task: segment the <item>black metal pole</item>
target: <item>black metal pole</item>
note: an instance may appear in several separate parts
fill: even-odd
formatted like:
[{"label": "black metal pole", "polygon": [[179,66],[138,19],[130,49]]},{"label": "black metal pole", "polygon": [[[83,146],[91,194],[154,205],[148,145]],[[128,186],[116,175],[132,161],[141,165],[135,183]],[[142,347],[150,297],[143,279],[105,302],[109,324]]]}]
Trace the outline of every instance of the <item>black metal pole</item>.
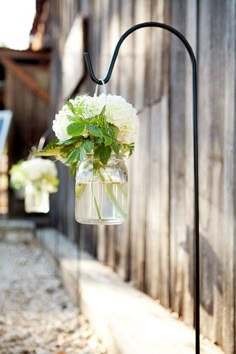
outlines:
[{"label": "black metal pole", "polygon": [[94,73],[89,53],[84,53],[88,71],[92,80],[97,84],[101,85],[108,82],[111,76],[121,45],[126,38],[128,36],[133,32],[141,28],[150,27],[156,27],[164,29],[170,32],[176,36],[181,40],[188,52],[191,60],[192,68],[192,91],[193,107],[192,111],[193,127],[193,148],[194,170],[194,227],[195,235],[194,246],[195,256],[194,263],[195,267],[193,276],[195,285],[194,310],[195,338],[195,353],[200,354],[200,249],[199,226],[199,191],[198,168],[198,115],[197,106],[198,102],[197,79],[197,65],[195,56],[191,46],[183,34],[171,26],[163,23],[155,22],[144,22],[136,25],[127,30],[120,38],[115,48],[107,73],[103,79],[98,79]]}]

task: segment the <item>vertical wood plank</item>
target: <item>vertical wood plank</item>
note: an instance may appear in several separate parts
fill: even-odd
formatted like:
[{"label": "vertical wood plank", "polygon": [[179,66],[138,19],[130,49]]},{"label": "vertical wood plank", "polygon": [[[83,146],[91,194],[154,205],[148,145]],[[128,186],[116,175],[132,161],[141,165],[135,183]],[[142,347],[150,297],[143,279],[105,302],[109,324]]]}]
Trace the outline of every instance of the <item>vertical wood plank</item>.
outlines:
[{"label": "vertical wood plank", "polygon": [[146,108],[139,116],[140,122],[140,132],[136,147],[136,151],[131,163],[133,164],[131,178],[132,182],[131,216],[130,222],[131,242],[131,279],[138,288],[143,290],[145,282],[144,275],[145,277],[145,253],[146,211],[147,185],[147,175],[146,171],[148,170],[149,162],[149,155],[148,151],[149,149],[148,145],[149,137],[148,121],[150,117],[150,109]]},{"label": "vertical wood plank", "polygon": [[[134,98],[134,105],[137,110],[140,110],[140,136],[137,144],[136,145],[136,151],[131,164],[131,171],[132,187],[131,191],[132,195],[131,206],[131,218],[130,222],[131,238],[131,279],[139,289],[145,289],[145,258],[146,236],[145,224],[146,208],[145,209],[147,196],[146,191],[147,170],[148,164],[148,137],[150,109],[144,108],[145,104],[146,90],[147,80],[146,76],[147,68],[146,58],[147,38],[150,37],[150,29],[141,29],[133,34],[134,38],[134,76],[133,80]],[[134,6],[134,19],[135,23],[145,22],[150,17],[151,5],[150,1],[143,1],[139,1],[138,6]],[[132,210],[134,207],[135,211]]]},{"label": "vertical wood plank", "polygon": [[[235,42],[235,31],[236,3],[235,1],[227,1],[226,46],[226,55],[225,86],[225,116],[224,139],[224,190],[224,234],[227,235],[227,242],[223,241],[222,250],[224,259],[223,264],[224,274],[219,281],[222,281],[222,286],[224,290],[224,298],[222,306],[224,307],[223,313],[222,330],[222,345],[226,352],[233,353],[236,351],[236,304],[235,300],[236,296],[236,252],[235,229],[235,213],[236,209],[235,200],[235,176],[236,171],[235,150],[236,145],[235,134],[236,129],[235,124],[235,104],[234,100],[235,94],[235,83],[232,79],[236,76],[235,63],[235,53],[236,49]],[[225,242],[227,245],[225,248]]]},{"label": "vertical wood plank", "polygon": [[[107,25],[107,2],[105,2],[104,10],[102,7],[102,3],[100,0],[95,2],[91,2],[90,14],[91,14],[89,23],[90,35],[89,51],[91,54],[95,72],[97,76],[102,77],[103,66],[104,58],[104,51],[106,51],[107,45],[107,39],[106,35]],[[107,262],[107,251],[105,227],[101,227],[99,226],[96,231],[97,243],[97,255],[99,260],[103,262]],[[91,80],[89,86],[91,89],[91,95],[95,90],[95,84]],[[103,10],[104,12],[104,16],[102,16]]]},{"label": "vertical wood plank", "polygon": [[[171,281],[171,306],[173,310],[181,315],[183,314],[183,302],[185,262],[185,254],[181,244],[185,242],[186,238],[185,221],[185,185],[186,181],[185,176],[185,121],[184,117],[185,99],[185,67],[186,53],[181,43],[173,35],[171,38],[171,77],[170,88],[171,92],[170,109],[170,131],[171,141],[170,152],[171,156],[170,165],[170,227]],[[176,1],[172,3],[172,25],[184,33],[185,28],[186,10],[186,1]]]},{"label": "vertical wood plank", "polygon": [[[134,39],[132,35],[122,44],[119,56],[119,84],[120,94],[129,102],[133,103],[133,77],[134,73],[133,68],[133,53],[134,49],[133,47]],[[130,209],[128,215],[128,220],[122,225],[117,228],[117,236],[119,240],[119,247],[117,257],[118,257],[117,270],[122,279],[126,280],[130,280],[130,235],[129,231],[130,215]],[[133,2],[131,1],[122,0],[120,3],[120,34],[122,35],[126,30],[132,26],[133,14]],[[127,161],[129,181],[129,196],[130,194],[132,181],[130,167],[130,161]],[[130,208],[130,202],[129,205]]]},{"label": "vertical wood plank", "polygon": [[[98,72],[101,78],[105,76],[108,66],[110,59],[110,29],[110,16],[112,13],[112,8],[111,3],[109,7],[109,0],[105,0],[100,2],[100,8],[98,9],[100,18],[99,41],[99,45],[100,47],[95,60],[96,62],[98,55],[100,58],[99,64],[99,68]],[[100,88],[100,92],[103,92],[103,88],[101,86]]]},{"label": "vertical wood plank", "polygon": [[146,244],[146,291],[155,298],[160,298],[161,291],[160,287],[161,281],[160,259],[162,250],[161,245],[161,237],[163,237],[161,227],[161,208],[162,208],[160,175],[161,173],[161,140],[162,128],[161,126],[162,120],[161,116],[162,112],[162,104],[161,102],[152,107],[150,121],[151,119],[151,129],[149,130],[150,148],[150,159],[152,162],[149,168],[148,180],[147,217],[147,228],[146,233],[147,237]]},{"label": "vertical wood plank", "polygon": [[[135,49],[134,56],[134,88],[135,106],[137,110],[141,110],[145,104],[145,100],[148,94],[146,93],[147,83],[147,79],[146,74],[148,70],[147,63],[147,48],[148,44],[150,45],[150,34],[151,29],[145,28],[137,31],[133,34],[134,38],[134,51]],[[134,6],[134,19],[135,23],[139,23],[144,22],[150,17],[150,13],[151,9],[150,0],[146,1],[140,0],[138,4],[140,6]]]},{"label": "vertical wood plank", "polygon": [[[154,297],[159,299],[164,305],[169,306],[169,139],[168,82],[169,84],[167,49],[168,44],[165,31],[160,29],[152,28],[152,47],[150,65],[151,70],[149,79],[152,88],[150,95],[151,112],[149,133],[150,147],[150,159],[148,181],[147,206],[146,256],[146,291]],[[159,2],[158,6],[153,2],[152,14],[157,22],[165,22],[165,14],[163,2]],[[154,71],[157,76],[152,76]],[[157,92],[152,92],[154,88]]]},{"label": "vertical wood plank", "polygon": [[[192,91],[192,66],[188,54],[186,57],[186,78],[185,93],[186,97],[185,104],[185,170],[186,177],[185,182],[185,203],[187,211],[185,215],[186,233],[186,238],[185,242],[181,244],[186,256],[184,260],[185,264],[184,281],[183,312],[183,318],[187,324],[192,325],[194,320],[193,317],[194,301],[193,297],[194,289],[193,279],[194,275],[194,240],[193,227],[194,223],[193,196],[193,138],[192,106],[193,102]],[[197,1],[188,0],[186,6],[186,38],[188,39],[197,59]]]},{"label": "vertical wood plank", "polygon": [[[150,88],[148,95],[147,102],[152,105],[159,101],[163,93],[164,86],[164,82],[166,79],[166,74],[163,70],[162,61],[165,56],[167,47],[164,47],[164,39],[167,35],[166,31],[160,28],[151,28],[151,44],[148,55],[146,56],[150,58],[150,64],[149,62],[150,69],[148,75],[149,86]],[[157,1],[152,0],[151,5],[151,17],[152,21],[157,22],[168,22],[169,19],[166,19],[165,13],[168,6],[168,1]]]},{"label": "vertical wood plank", "polygon": [[[120,27],[119,4],[119,0],[113,0],[109,7],[109,19],[107,31],[108,35],[108,56],[106,70],[107,72],[108,65],[110,62],[115,46],[118,41],[120,37]],[[106,228],[107,241],[108,251],[108,264],[115,270],[117,266],[117,255],[119,254],[120,242],[119,226],[110,226]],[[117,95],[119,94],[119,81],[120,71],[119,60],[118,60],[115,67],[113,72],[112,77],[108,85],[109,93]]]},{"label": "vertical wood plank", "polygon": [[[199,36],[200,40],[199,50],[200,54],[199,69],[201,90],[199,103],[201,116],[205,118],[200,121],[200,175],[204,176],[200,185],[200,205],[202,212],[201,223],[202,245],[201,250],[203,259],[202,276],[202,328],[203,332],[207,332],[211,340],[222,343],[223,324],[225,315],[228,321],[231,316],[232,301],[230,305],[228,293],[232,294],[233,288],[231,284],[234,277],[229,275],[232,270],[232,265],[227,258],[231,253],[232,235],[232,228],[230,234],[227,233],[227,243],[222,235],[226,235],[226,226],[231,213],[229,215],[229,191],[223,188],[230,183],[224,179],[229,178],[230,168],[224,164],[230,158],[230,154],[226,153],[227,159],[224,159],[224,147],[228,145],[224,139],[230,140],[229,127],[232,123],[228,119],[232,119],[226,109],[226,95],[228,91],[225,71],[227,58],[229,54],[229,47],[227,47],[227,23],[229,19],[228,10],[229,3],[219,1],[213,2],[200,2],[200,30]],[[233,324],[228,328],[227,336],[233,340]],[[227,284],[221,281],[227,277]],[[231,349],[225,348],[227,350],[231,353]],[[224,224],[224,217],[227,221]],[[201,27],[204,22],[204,28]]]}]

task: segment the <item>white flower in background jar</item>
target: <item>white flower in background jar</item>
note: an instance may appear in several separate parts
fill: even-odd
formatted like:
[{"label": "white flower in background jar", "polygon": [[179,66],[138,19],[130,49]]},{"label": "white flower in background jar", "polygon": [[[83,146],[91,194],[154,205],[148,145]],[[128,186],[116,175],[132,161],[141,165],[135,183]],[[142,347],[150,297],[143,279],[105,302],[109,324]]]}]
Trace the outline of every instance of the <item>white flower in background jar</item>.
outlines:
[{"label": "white flower in background jar", "polygon": [[59,181],[57,177],[57,170],[54,162],[52,161],[40,158],[35,158],[25,161],[21,161],[17,164],[12,167],[10,171],[11,178],[10,179],[10,184],[12,188],[18,190],[24,188],[25,208],[26,213],[47,213],[49,210],[49,193],[53,193],[57,191],[57,188]]}]

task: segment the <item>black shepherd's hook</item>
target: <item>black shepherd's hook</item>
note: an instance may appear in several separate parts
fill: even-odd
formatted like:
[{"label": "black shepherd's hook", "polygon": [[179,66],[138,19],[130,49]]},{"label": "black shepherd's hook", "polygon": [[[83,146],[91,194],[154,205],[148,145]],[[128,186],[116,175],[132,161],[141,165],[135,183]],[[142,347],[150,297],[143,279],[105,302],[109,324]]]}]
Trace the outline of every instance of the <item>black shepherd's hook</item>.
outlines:
[{"label": "black shepherd's hook", "polygon": [[197,104],[198,100],[197,83],[197,65],[195,56],[191,46],[183,34],[171,26],[163,23],[155,22],[144,22],[136,25],[127,30],[120,38],[115,48],[107,73],[103,79],[98,79],[94,73],[89,53],[84,53],[88,71],[92,80],[97,84],[101,85],[108,82],[110,78],[122,43],[131,33],[141,28],[150,27],[156,27],[164,29],[170,32],[176,36],[181,40],[188,52],[191,60],[192,68],[192,89],[193,109],[192,113],[193,123],[193,148],[194,170],[194,222],[195,238],[194,242],[195,266],[195,270],[193,275],[195,287],[194,310],[195,333],[196,337],[195,346],[195,353],[200,354],[200,259],[200,250],[199,227],[199,192],[198,169],[198,123]]}]

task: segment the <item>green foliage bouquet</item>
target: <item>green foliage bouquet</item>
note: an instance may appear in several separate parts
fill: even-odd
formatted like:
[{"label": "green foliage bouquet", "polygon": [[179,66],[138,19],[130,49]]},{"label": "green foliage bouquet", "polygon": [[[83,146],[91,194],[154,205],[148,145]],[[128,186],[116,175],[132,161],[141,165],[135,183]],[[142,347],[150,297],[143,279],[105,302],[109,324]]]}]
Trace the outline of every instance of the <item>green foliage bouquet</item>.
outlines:
[{"label": "green foliage bouquet", "polygon": [[78,164],[83,161],[86,153],[92,153],[101,166],[105,166],[110,158],[112,154],[118,155],[123,154],[130,156],[134,149],[134,144],[138,129],[138,121],[136,111],[123,97],[119,96],[101,93],[103,94],[96,96],[82,95],[68,101],[56,115],[52,128],[56,135],[56,139],[50,142],[38,155],[45,156],[52,156],[60,160],[71,168],[72,173],[74,173]]},{"label": "green foliage bouquet", "polygon": [[52,141],[41,151],[36,155],[49,156],[53,156],[61,161],[68,166],[73,174],[76,172],[75,194],[75,217],[78,222],[89,224],[120,224],[127,218],[128,200],[127,186],[128,174],[123,157],[130,156],[133,152],[138,129],[138,121],[136,111],[123,97],[103,93],[97,96],[82,95],[68,101],[62,108],[56,116],[52,124],[52,128],[56,135],[56,139]]}]

